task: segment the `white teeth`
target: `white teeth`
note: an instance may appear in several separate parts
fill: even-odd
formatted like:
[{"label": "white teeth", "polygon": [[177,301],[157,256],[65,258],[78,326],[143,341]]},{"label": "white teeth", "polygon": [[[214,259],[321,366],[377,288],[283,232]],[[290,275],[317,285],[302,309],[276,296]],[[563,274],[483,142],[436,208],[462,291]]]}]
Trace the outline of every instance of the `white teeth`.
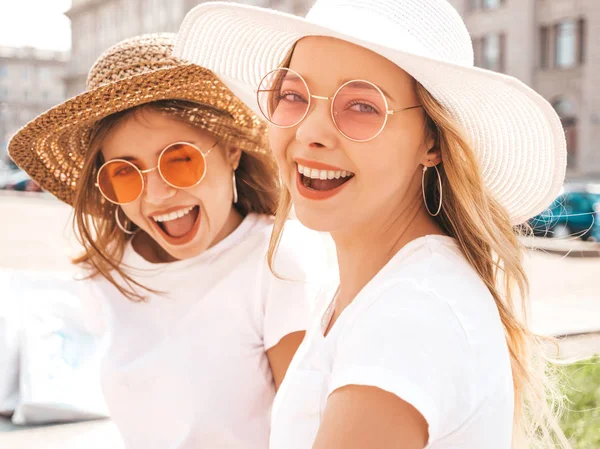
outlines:
[{"label": "white teeth", "polygon": [[171,213],[155,216],[151,217],[157,222],[162,222],[171,221],[182,217],[188,214],[194,207],[195,206],[191,206],[191,207],[186,208],[171,212]]},{"label": "white teeth", "polygon": [[353,174],[352,172],[344,170],[336,170],[338,171],[330,170],[326,170],[312,169],[308,167],[298,164],[297,167],[298,172],[303,175],[310,178],[315,179],[327,180],[328,179],[337,179],[352,176]]}]

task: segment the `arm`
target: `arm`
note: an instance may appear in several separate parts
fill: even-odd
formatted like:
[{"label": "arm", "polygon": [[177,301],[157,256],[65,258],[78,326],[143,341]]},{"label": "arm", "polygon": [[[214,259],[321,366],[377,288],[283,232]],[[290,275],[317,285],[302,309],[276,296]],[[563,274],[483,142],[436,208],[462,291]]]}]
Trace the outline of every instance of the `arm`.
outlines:
[{"label": "arm", "polygon": [[289,334],[285,336],[274,346],[266,351],[275,384],[276,390],[278,390],[284,378],[290,363],[299,346],[304,338],[305,332],[300,331]]},{"label": "arm", "polygon": [[393,394],[375,387],[348,385],[333,392],[328,399],[313,449],[365,449],[369,448],[388,449],[422,449],[426,446],[428,439],[428,430],[426,421],[420,413],[411,405]]},{"label": "arm", "polygon": [[409,286],[392,289],[381,296],[359,314],[357,319],[339,335],[331,374],[328,398],[324,408],[313,449],[420,449],[450,433],[464,421],[472,407],[473,395],[470,374],[472,370],[472,349],[460,322],[449,305],[426,292]]}]

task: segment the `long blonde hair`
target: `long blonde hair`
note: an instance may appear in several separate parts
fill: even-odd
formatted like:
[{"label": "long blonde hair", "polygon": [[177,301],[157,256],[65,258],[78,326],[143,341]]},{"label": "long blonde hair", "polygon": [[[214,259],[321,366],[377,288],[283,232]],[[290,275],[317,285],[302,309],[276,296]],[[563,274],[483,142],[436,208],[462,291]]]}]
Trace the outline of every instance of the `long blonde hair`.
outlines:
[{"label": "long blonde hair", "polygon": [[[100,192],[95,186],[95,182],[98,170],[104,162],[100,151],[103,140],[124,119],[141,110],[150,109],[170,116],[193,126],[207,130],[200,124],[205,121],[221,123],[218,133],[215,137],[219,138],[235,136],[236,130],[228,127],[226,113],[209,106],[178,100],[160,100],[108,116],[97,123],[91,131],[88,148],[78,184],[74,202],[74,230],[84,249],[84,253],[72,261],[76,264],[81,264],[89,268],[90,276],[102,275],[126,297],[136,302],[146,298],[136,287],[149,291],[126,272],[122,264],[123,253],[126,245],[132,236],[124,233],[117,226],[115,219],[115,205],[104,200]],[[238,201],[235,206],[242,216],[252,213],[272,215],[276,212],[279,188],[279,179],[274,159],[270,153],[243,151],[236,172],[236,183],[238,191]],[[136,230],[134,223],[127,223],[132,232]],[[116,273],[124,282],[116,281]],[[213,120],[200,120],[209,118]]]},{"label": "long blonde hair", "polygon": [[[505,210],[489,193],[484,186],[475,154],[460,126],[454,121],[445,109],[421,84],[417,83],[417,93],[426,115],[426,134],[434,138],[441,153],[443,163],[438,166],[442,181],[443,201],[442,209],[436,220],[448,235],[456,239],[464,255],[491,292],[500,314],[510,355],[515,397],[515,409],[513,439],[513,449],[558,447],[566,449],[571,447],[558,424],[563,402],[544,352],[543,341],[549,339],[535,336],[527,326],[529,289],[528,280],[522,264],[522,248],[518,238],[526,227],[513,227]],[[268,258],[271,269],[286,219],[290,212],[292,203],[288,188],[282,187],[279,203],[268,252]],[[436,210],[439,197],[437,175],[426,179],[427,198],[431,200],[430,210]],[[292,48],[282,66],[288,66],[293,52]]]}]

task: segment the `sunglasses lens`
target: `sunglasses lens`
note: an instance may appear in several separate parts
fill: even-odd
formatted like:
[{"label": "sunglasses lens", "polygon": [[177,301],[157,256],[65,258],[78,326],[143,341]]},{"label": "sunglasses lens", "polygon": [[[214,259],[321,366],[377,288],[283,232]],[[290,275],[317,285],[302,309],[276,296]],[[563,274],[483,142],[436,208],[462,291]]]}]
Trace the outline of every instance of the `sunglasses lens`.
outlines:
[{"label": "sunglasses lens", "polygon": [[143,183],[142,174],[132,163],[124,161],[110,161],[101,167],[98,177],[98,185],[101,192],[106,198],[115,203],[124,204],[134,201],[140,194],[143,188]]},{"label": "sunglasses lens", "polygon": [[309,104],[309,92],[306,84],[303,78],[295,72],[288,69],[278,69],[271,72],[264,77],[259,86],[257,96],[257,100],[261,111],[267,120],[275,125],[285,127],[290,127],[299,123],[305,117]]},{"label": "sunglasses lens", "polygon": [[165,149],[160,157],[159,166],[160,172],[165,180],[174,187],[181,188],[189,188],[199,183],[205,175],[206,169],[205,158],[199,149],[192,145],[182,143],[173,145]]},{"label": "sunglasses lens", "polygon": [[350,139],[361,141],[369,140],[376,136],[383,128],[387,115],[387,107],[385,99],[382,93],[377,87],[370,83],[363,81],[353,81],[340,88],[333,101],[333,114],[336,125],[341,132]]}]

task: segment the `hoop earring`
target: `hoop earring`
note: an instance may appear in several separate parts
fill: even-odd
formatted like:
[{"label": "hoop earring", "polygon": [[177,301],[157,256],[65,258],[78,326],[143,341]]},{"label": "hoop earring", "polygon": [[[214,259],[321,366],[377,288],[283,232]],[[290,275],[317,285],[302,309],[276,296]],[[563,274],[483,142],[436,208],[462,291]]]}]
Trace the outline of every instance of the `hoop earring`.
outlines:
[{"label": "hoop earring", "polygon": [[233,170],[232,182],[233,186],[233,204],[236,204],[238,201],[238,193],[237,189],[236,182],[235,170]]},{"label": "hoop earring", "polygon": [[121,231],[125,233],[130,235],[134,234],[134,232],[127,230],[121,223],[119,219],[118,213],[119,211],[119,207],[115,208],[115,218],[117,226],[119,227]]},{"label": "hoop earring", "polygon": [[437,167],[437,165],[434,165],[437,175],[438,179],[438,183],[440,195],[439,204],[436,212],[432,213],[428,206],[425,190],[425,174],[428,169],[427,165],[423,167],[422,182],[422,189],[424,204],[428,212],[432,217],[436,217],[440,213],[442,206],[443,196],[442,183],[441,176]]}]

